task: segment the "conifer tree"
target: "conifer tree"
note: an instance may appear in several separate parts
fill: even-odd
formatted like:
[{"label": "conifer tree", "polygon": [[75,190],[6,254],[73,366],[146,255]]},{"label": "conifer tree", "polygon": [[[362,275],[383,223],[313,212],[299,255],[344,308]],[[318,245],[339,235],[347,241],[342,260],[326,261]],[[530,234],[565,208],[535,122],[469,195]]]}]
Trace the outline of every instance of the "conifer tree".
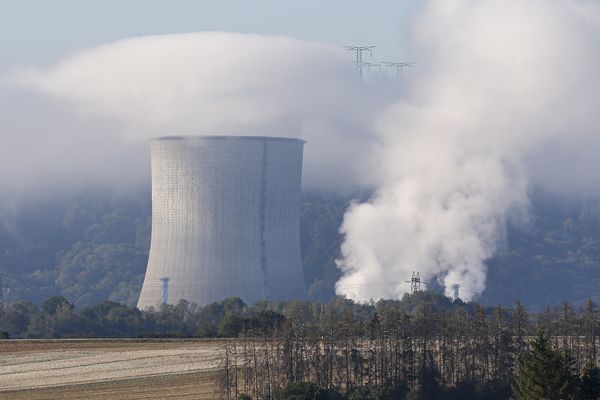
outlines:
[{"label": "conifer tree", "polygon": [[584,400],[596,400],[600,399],[600,368],[592,364],[588,364],[585,368],[582,375],[580,385],[579,399]]},{"label": "conifer tree", "polygon": [[515,382],[513,386],[513,393],[516,400],[566,400],[574,398],[577,386],[577,379],[573,372],[573,363],[570,356],[566,353],[559,352],[552,349],[548,338],[542,332],[531,342],[531,350],[524,353],[519,357],[515,374]]}]

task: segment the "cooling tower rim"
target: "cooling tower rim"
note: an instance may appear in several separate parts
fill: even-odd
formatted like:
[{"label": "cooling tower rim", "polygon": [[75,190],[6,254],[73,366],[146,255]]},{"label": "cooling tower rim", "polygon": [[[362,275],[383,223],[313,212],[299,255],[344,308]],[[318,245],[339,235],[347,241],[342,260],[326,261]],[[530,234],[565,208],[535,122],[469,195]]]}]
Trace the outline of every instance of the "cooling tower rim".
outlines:
[{"label": "cooling tower rim", "polygon": [[255,140],[292,141],[306,143],[306,141],[302,139],[298,138],[294,138],[271,136],[259,136],[255,135],[253,136],[231,135],[192,135],[188,136],[166,136],[158,137],[150,139],[150,141],[182,140],[184,141],[205,140]]}]

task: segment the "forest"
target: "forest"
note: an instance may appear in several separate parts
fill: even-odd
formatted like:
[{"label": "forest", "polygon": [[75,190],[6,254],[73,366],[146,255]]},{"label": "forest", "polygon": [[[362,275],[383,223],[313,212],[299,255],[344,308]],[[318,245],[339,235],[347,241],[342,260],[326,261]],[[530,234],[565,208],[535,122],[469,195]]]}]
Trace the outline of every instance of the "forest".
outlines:
[{"label": "forest", "polygon": [[365,304],[338,297],[327,303],[298,301],[275,303],[265,301],[249,306],[237,297],[200,307],[183,301],[143,311],[110,301],[79,309],[62,297],[48,298],[40,307],[28,302],[13,303],[0,313],[1,336],[5,338],[140,337],[168,338],[185,337],[211,337],[230,338],[222,342],[222,392],[226,399],[473,399],[507,399],[519,390],[523,392],[517,399],[597,399],[600,394],[600,374],[598,370],[600,317],[597,306],[591,300],[581,306],[566,304],[536,313],[529,312],[519,301],[511,307],[485,307],[477,303],[451,299],[435,292],[421,291],[397,300],[382,300]]},{"label": "forest", "polygon": [[[342,301],[325,306],[306,320],[300,316],[290,316],[281,328],[267,331],[250,327],[242,329],[237,340],[226,343],[221,382],[225,399],[510,399],[600,399],[600,371],[597,366],[598,311],[591,300],[583,309],[575,311],[568,303],[555,310],[548,310],[536,315],[530,315],[519,302],[511,309],[499,307],[485,309],[478,304],[465,304],[459,301],[449,304],[439,297],[418,292],[413,298],[406,297],[401,301],[382,301],[363,310],[354,308],[354,304]],[[406,306],[416,301],[416,306],[409,313]]]},{"label": "forest", "polygon": [[[108,300],[132,306],[136,304],[145,271],[150,240],[151,218],[150,192],[141,190],[117,194],[108,189],[96,188],[52,197],[32,197],[15,202],[2,201],[4,208],[0,208],[0,271],[6,276],[4,283],[10,302],[27,301],[40,305],[49,296],[63,296],[79,307],[90,306]],[[590,298],[600,303],[600,276],[597,272],[600,268],[600,200],[557,197],[544,191],[531,192],[531,208],[528,221],[508,224],[506,239],[495,256],[486,262],[489,266],[486,289],[478,300],[482,304],[511,306],[517,298],[531,310],[540,311],[547,305],[555,306],[565,302],[580,304]],[[369,195],[364,193],[341,195],[308,190],[303,193],[300,206],[301,244],[305,279],[310,301],[327,302],[335,297],[334,284],[341,275],[335,264],[343,237],[338,231],[346,207],[355,198],[365,199]]]}]

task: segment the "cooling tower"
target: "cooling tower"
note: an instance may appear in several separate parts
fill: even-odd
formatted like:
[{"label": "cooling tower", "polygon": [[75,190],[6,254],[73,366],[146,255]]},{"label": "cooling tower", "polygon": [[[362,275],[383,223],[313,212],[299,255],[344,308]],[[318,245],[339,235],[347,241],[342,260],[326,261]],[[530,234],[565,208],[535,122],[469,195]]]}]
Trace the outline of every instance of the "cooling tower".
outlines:
[{"label": "cooling tower", "polygon": [[304,298],[306,292],[300,253],[299,226],[299,202],[304,141],[296,139],[248,136],[202,136],[198,137],[165,137],[151,141],[152,187],[152,223],[151,244],[146,274],[138,303],[140,309],[159,305],[166,289],[162,285],[168,277],[168,303],[176,304],[181,298],[201,306],[232,296],[240,297],[248,304],[264,299],[276,301]]}]

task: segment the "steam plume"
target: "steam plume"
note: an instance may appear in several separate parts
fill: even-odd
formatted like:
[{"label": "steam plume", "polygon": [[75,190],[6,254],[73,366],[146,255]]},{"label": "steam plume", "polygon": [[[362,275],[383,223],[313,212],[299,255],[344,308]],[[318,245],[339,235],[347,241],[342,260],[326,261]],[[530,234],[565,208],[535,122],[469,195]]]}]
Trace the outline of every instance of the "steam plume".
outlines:
[{"label": "steam plume", "polygon": [[[549,165],[540,149],[556,148],[557,143],[573,143],[578,140],[597,141],[600,95],[596,74],[600,67],[597,44],[600,37],[600,7],[592,1],[549,1],[440,0],[427,2],[414,18],[410,33],[419,72],[408,92],[379,118],[375,132],[379,145],[374,154],[374,183],[379,188],[368,202],[353,205],[346,214],[341,230],[345,235],[339,266],[344,273],[337,285],[337,292],[359,300],[384,297],[398,297],[410,288],[404,282],[415,269],[425,280],[438,280],[442,285],[461,284],[461,298],[470,299],[485,290],[486,262],[502,243],[507,222],[512,216],[523,215],[527,208],[527,191],[536,170],[532,165]],[[549,177],[548,170],[540,174]]]}]

